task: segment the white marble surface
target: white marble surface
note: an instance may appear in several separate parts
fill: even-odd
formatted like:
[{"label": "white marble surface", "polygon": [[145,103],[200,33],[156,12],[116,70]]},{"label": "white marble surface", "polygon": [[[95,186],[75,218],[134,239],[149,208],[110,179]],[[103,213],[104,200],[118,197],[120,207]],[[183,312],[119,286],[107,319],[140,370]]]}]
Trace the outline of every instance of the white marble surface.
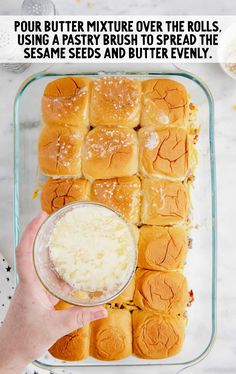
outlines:
[{"label": "white marble surface", "polygon": [[[236,291],[235,287],[236,253],[234,238],[234,218],[233,213],[236,207],[235,197],[236,131],[236,111],[232,109],[236,102],[236,80],[232,80],[223,73],[218,65],[207,64],[199,65],[185,65],[186,70],[192,71],[203,78],[210,88],[214,96],[216,111],[216,121],[215,125],[218,195],[218,336],[214,348],[208,357],[198,365],[187,370],[190,374],[207,373],[236,373]],[[37,65],[19,75],[0,71],[0,119],[1,125],[0,150],[0,249],[11,265],[13,261],[12,250],[13,244],[12,225],[13,169],[13,106],[14,97],[17,89],[24,79],[33,71],[39,71],[43,66]],[[156,0],[137,1],[127,0],[99,0],[95,1],[73,0],[56,0],[55,3],[60,14],[206,14],[236,14],[236,6],[234,1],[213,1],[199,0],[198,2],[179,0],[170,1]],[[9,0],[0,5],[0,14],[18,14],[21,0]],[[126,374],[135,372],[131,369],[121,369]],[[146,369],[142,372],[155,373],[150,369]],[[96,371],[91,369],[88,374],[92,374]]]},{"label": "white marble surface", "polygon": [[[118,0],[120,1],[112,0],[54,0],[54,4],[55,4],[59,14],[108,14],[154,14],[161,14],[166,15],[181,14],[179,15],[190,14],[194,15],[203,14],[212,14],[222,15],[220,14],[231,15],[236,14],[236,9],[234,0],[222,1],[224,0],[201,0],[195,1],[191,0],[187,1],[183,0],[172,0],[168,1],[162,0]],[[20,11],[20,7],[23,0],[9,0],[6,2],[1,1],[0,8],[0,14],[18,14]]]}]

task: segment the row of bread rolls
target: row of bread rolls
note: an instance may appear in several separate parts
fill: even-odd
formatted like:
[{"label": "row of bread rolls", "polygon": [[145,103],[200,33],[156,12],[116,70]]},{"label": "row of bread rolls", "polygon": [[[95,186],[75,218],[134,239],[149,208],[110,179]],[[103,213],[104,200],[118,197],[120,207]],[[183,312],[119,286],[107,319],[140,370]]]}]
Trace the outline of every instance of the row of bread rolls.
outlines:
[{"label": "row of bread rolls", "polygon": [[188,184],[177,181],[175,182],[163,179],[146,179],[141,180],[136,176],[126,177],[107,179],[100,179],[96,180],[91,184],[87,179],[57,179],[49,178],[43,186],[41,197],[41,208],[49,214],[68,203],[83,200],[89,200],[106,205],[117,211],[129,222],[133,224],[160,225],[172,225],[186,223],[189,211],[189,199]]},{"label": "row of bread rolls", "polygon": [[[78,361],[86,358],[90,355],[96,359],[110,361],[123,359],[133,354],[140,358],[149,359],[159,359],[169,357],[178,353],[181,349],[183,343],[186,320],[185,316],[159,314],[138,310],[131,312],[125,309],[115,309],[109,308],[107,318],[95,321],[59,339],[49,350],[52,355],[59,359],[71,361]],[[71,306],[60,301],[55,309],[63,309]]]},{"label": "row of bread rolls", "polygon": [[[169,357],[173,348],[167,348],[168,344],[178,343],[174,354],[180,352],[184,341],[186,321],[185,313],[190,300],[187,280],[182,271],[185,264],[189,244],[186,226],[169,226],[185,222],[188,215],[190,200],[188,185],[183,183],[181,188],[177,179],[184,180],[189,174],[193,175],[197,162],[196,152],[194,145],[196,139],[190,135],[193,128],[195,106],[189,111],[187,131],[181,128],[181,122],[171,125],[166,117],[166,128],[150,128],[155,125],[155,117],[153,122],[149,119],[149,127],[140,129],[139,140],[139,166],[140,174],[145,177],[142,182],[142,192],[143,196],[141,212],[141,222],[149,224],[141,227],[138,248],[138,269],[135,276],[135,288],[133,302],[141,311],[144,325],[133,324],[134,336],[141,338],[133,345],[134,352],[143,358],[159,358],[159,347],[163,350],[167,349],[168,354],[161,357]],[[157,107],[159,98],[165,93],[166,104],[170,103],[169,98],[178,95],[178,90],[167,91],[161,89],[159,84],[153,81],[153,88],[156,87],[155,97]],[[153,102],[149,100],[149,112],[153,114]],[[163,325],[163,331],[159,328],[157,320]],[[183,211],[188,213],[183,221]],[[181,329],[176,332],[175,325]],[[163,341],[159,342],[161,336],[163,337]],[[168,333],[170,328],[173,333]],[[171,184],[170,179],[175,180]],[[177,109],[183,110],[181,106]]]},{"label": "row of bread rolls", "polygon": [[196,163],[196,153],[193,143],[193,136],[189,134],[184,129],[172,127],[163,129],[155,129],[151,127],[146,127],[141,129],[137,132],[132,129],[112,126],[112,127],[99,126],[90,131],[79,129],[65,124],[55,127],[43,127],[40,134],[38,146],[38,151],[39,165],[42,173],[48,176],[57,177],[81,177],[82,175],[89,180],[131,176],[140,173],[143,177],[158,178],[167,178],[171,180],[184,180],[188,175],[192,175],[194,171]]},{"label": "row of bread rolls", "polygon": [[131,128],[135,128],[139,125],[144,126],[163,127],[172,126],[184,128],[188,128],[192,116],[196,109],[189,101],[189,96],[184,86],[176,81],[168,79],[159,78],[142,81],[121,76],[108,76],[92,80],[82,77],[73,76],[55,79],[46,86],[42,100],[42,117],[44,124],[50,127],[65,125],[75,127],[78,129],[88,129],[90,125],[94,127],[99,126],[122,126]]},{"label": "row of bread rolls", "polygon": [[[187,280],[182,271],[185,264],[188,248],[188,234],[186,226],[171,226],[185,223],[189,213],[190,200],[188,184],[179,182],[194,172],[197,161],[196,152],[194,146],[195,138],[190,135],[194,119],[194,105],[187,115],[188,122],[178,118],[179,113],[183,110],[183,106],[176,104],[176,99],[179,95],[179,87],[169,91],[165,86],[166,82],[160,82],[152,80],[153,88],[149,97],[143,97],[147,109],[145,113],[148,120],[148,126],[139,130],[139,171],[142,178],[142,190],[141,223],[145,223],[140,229],[140,233],[138,245],[138,268],[135,275],[135,288],[133,302],[141,311],[133,313],[133,352],[141,358],[156,359],[172,356],[172,343],[175,348],[173,355],[181,351],[184,339],[186,323],[185,312],[190,300]],[[162,126],[156,125],[155,120],[162,110],[162,117]],[[166,109],[171,107],[174,120],[170,121]],[[155,112],[157,106],[160,112]],[[165,129],[163,124],[166,120]]]}]

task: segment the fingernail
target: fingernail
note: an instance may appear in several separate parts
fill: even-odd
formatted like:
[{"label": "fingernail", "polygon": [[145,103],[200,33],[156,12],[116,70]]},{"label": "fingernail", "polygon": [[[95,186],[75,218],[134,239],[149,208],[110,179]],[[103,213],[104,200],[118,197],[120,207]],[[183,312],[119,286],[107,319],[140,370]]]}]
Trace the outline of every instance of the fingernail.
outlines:
[{"label": "fingernail", "polygon": [[105,309],[101,310],[100,310],[92,313],[92,320],[96,320],[100,319],[105,318],[108,316],[107,310]]}]

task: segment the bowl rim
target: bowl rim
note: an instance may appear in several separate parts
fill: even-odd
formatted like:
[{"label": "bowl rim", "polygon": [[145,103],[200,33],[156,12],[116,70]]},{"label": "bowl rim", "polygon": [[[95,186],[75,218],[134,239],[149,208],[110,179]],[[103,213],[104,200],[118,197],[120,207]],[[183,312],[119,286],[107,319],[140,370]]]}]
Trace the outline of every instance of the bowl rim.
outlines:
[{"label": "bowl rim", "polygon": [[[131,228],[131,224],[119,213],[115,210],[108,206],[100,203],[91,201],[83,200],[69,203],[58,209],[47,217],[41,225],[34,239],[33,246],[32,257],[33,255],[33,264],[38,278],[41,283],[46,290],[55,297],[65,302],[75,306],[91,307],[101,305],[108,303],[120,295],[126,288],[130,282],[136,270],[137,266],[137,253],[138,255],[137,242],[134,233]],[[63,296],[50,289],[49,285],[45,281],[42,276],[41,276],[36,258],[37,244],[40,235],[45,226],[49,224],[54,218],[64,211],[71,211],[72,208],[76,209],[77,207],[82,205],[99,206],[111,211],[120,219],[124,222],[130,233],[133,241],[133,245],[134,259],[130,273],[121,288],[117,288],[119,289],[109,297],[100,301],[96,301],[93,303],[80,302],[73,301],[69,298]]]}]

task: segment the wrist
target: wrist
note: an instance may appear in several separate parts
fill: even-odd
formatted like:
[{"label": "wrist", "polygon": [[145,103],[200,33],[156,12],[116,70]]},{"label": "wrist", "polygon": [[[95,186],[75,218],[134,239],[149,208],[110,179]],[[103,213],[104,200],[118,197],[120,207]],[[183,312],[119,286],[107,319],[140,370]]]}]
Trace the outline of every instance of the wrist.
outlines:
[{"label": "wrist", "polygon": [[23,370],[27,366],[29,362],[22,357],[21,357],[20,353],[15,350],[11,345],[11,337],[8,337],[3,326],[0,329],[0,374],[22,374]]},{"label": "wrist", "polygon": [[27,364],[18,361],[18,360],[11,356],[12,357],[5,357],[3,358],[0,353],[0,374],[22,374],[24,369],[27,365]]},{"label": "wrist", "polygon": [[26,366],[22,367],[17,367],[15,366],[10,363],[9,365],[3,366],[1,362],[0,373],[1,374],[22,374],[25,367]]}]

